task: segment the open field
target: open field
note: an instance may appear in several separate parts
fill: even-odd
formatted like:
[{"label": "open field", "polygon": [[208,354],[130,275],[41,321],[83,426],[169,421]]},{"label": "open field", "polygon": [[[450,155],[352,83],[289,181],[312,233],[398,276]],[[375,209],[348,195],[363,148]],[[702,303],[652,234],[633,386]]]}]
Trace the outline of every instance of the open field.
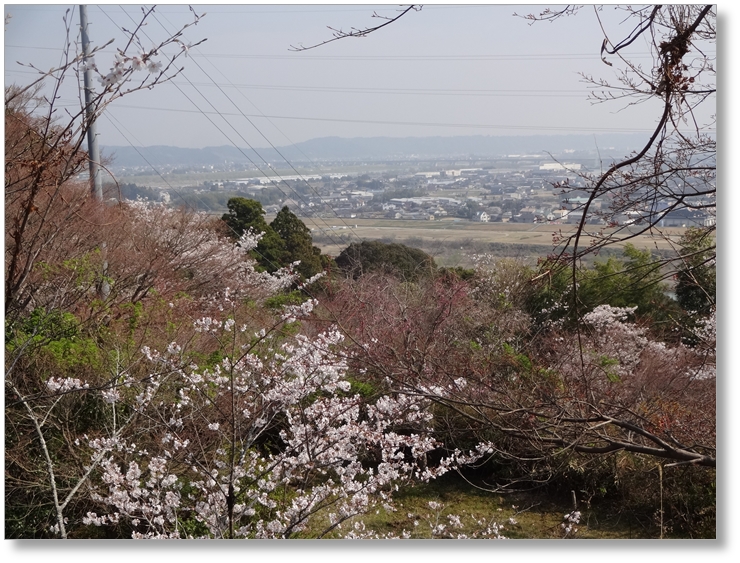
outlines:
[{"label": "open field", "polygon": [[[336,256],[350,243],[362,240],[382,240],[402,243],[421,248],[433,254],[442,265],[465,265],[464,254],[484,252],[498,246],[509,249],[511,255],[523,258],[535,258],[553,252],[553,235],[559,232],[566,236],[575,232],[575,225],[506,223],[476,223],[465,220],[447,219],[429,222],[406,220],[376,219],[312,219],[303,220],[312,230],[316,245],[320,247],[323,253]],[[657,235],[639,235],[630,241],[638,248],[663,251],[672,250],[669,241]],[[681,228],[663,229],[663,234],[668,236],[675,243],[686,230]],[[589,224],[587,231],[596,231],[602,227]],[[590,238],[583,236],[581,244],[587,244]]]}]

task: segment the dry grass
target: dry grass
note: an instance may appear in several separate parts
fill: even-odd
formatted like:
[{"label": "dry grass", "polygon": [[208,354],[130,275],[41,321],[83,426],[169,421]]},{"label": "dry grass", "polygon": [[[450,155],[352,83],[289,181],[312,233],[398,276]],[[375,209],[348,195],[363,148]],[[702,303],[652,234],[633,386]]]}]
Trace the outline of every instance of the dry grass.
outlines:
[{"label": "dry grass", "polygon": [[[315,244],[326,254],[336,257],[349,243],[364,240],[379,240],[402,243],[421,248],[434,256],[440,265],[469,265],[467,255],[485,251],[491,245],[505,245],[512,256],[533,259],[553,252],[553,234],[560,231],[565,237],[575,231],[574,225],[506,223],[476,223],[465,220],[446,219],[439,221],[421,221],[378,219],[305,219],[306,225],[324,232],[314,231]],[[671,251],[671,245],[667,240],[656,235],[639,235],[630,241],[636,248],[665,251]],[[686,230],[678,228],[662,230],[675,243]],[[588,237],[583,237],[582,244],[588,242]],[[612,247],[617,249],[624,245],[616,244]],[[598,229],[596,225],[588,229]],[[336,227],[328,232],[328,227]]]}]

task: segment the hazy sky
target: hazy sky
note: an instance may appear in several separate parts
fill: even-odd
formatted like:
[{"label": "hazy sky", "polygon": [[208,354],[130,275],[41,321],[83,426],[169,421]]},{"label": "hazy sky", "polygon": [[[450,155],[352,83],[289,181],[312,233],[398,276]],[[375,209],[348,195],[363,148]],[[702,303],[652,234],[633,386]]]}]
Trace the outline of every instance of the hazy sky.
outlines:
[{"label": "hazy sky", "polygon": [[[208,40],[182,61],[186,70],[171,83],[130,95],[112,104],[98,125],[102,145],[170,145],[189,147],[231,144],[264,147],[270,142],[278,146],[320,137],[496,135],[551,133],[648,132],[659,116],[660,102],[627,108],[620,101],[595,106],[587,98],[588,89],[579,72],[613,81],[614,69],[599,61],[599,51],[603,36],[594,8],[586,6],[577,16],[533,25],[514,15],[541,11],[541,6],[509,5],[427,5],[366,38],[349,38],[303,52],[291,52],[290,45],[311,45],[333,36],[327,26],[347,30],[381,23],[372,13],[393,16],[399,8],[395,5],[322,4],[264,5],[192,5],[198,13],[207,12],[199,24],[185,31],[186,41]],[[80,16],[76,5],[5,5],[5,13],[11,16],[5,27],[5,81],[23,84],[34,78],[31,70],[17,66],[16,60],[47,69],[57,64],[66,38],[62,15],[71,7],[72,39],[77,40]],[[141,14],[141,5],[88,5],[91,41],[98,46],[113,38],[119,48],[126,44],[120,27],[130,29]],[[142,34],[145,46],[162,40],[171,31],[192,19],[186,4],[159,5]],[[607,31],[616,38],[632,29],[615,7],[607,7],[599,14]],[[649,64],[647,47],[642,42],[630,48],[633,60]],[[111,46],[95,57],[101,70],[112,66],[114,50]],[[76,86],[71,79],[62,95],[62,103],[78,104]]]}]

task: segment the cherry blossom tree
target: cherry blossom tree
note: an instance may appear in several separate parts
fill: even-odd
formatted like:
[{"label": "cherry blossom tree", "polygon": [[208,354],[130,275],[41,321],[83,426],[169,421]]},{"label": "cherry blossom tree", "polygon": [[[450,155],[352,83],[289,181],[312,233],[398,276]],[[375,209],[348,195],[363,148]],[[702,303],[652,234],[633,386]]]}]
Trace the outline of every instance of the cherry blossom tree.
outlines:
[{"label": "cherry blossom tree", "polygon": [[[179,57],[186,53],[181,38],[184,29],[197,24],[200,18],[194,11],[192,22],[149,49],[145,49],[139,36],[140,30],[155,8],[144,12],[135,30],[131,32],[125,45],[118,46],[109,72],[99,70],[94,58],[114,41],[93,49],[87,56],[78,52],[73,37],[69,10],[63,19],[68,38],[62,53],[62,64],[50,70],[41,70],[30,64],[24,65],[38,72],[38,78],[24,86],[11,85],[5,89],[5,225],[5,317],[11,317],[30,306],[37,285],[29,281],[37,272],[37,264],[49,262],[60,250],[60,245],[69,245],[71,232],[79,232],[81,222],[100,226],[106,222],[96,217],[98,206],[85,186],[75,180],[87,162],[87,155],[82,149],[91,123],[112,103],[121,97],[151,88],[174,77],[179,71],[175,65]],[[80,86],[80,106],[75,110],[62,112],[57,105],[62,84],[71,80],[81,84],[82,74],[89,69],[97,74],[100,87],[92,92],[89,103],[83,100]],[[179,47],[174,55],[166,55],[165,50],[171,46]]]},{"label": "cherry blossom tree", "polygon": [[[143,400],[145,417],[160,422],[145,444],[121,440],[112,451],[106,444],[90,441],[92,457],[107,447],[102,479],[107,489],[94,496],[109,512],[88,514],[84,522],[97,525],[118,524],[125,519],[135,537],[291,538],[307,533],[314,538],[341,531],[344,523],[378,505],[392,510],[392,493],[411,479],[427,480],[447,471],[444,463],[434,468],[423,467],[420,461],[436,445],[427,428],[431,418],[422,399],[382,397],[372,404],[364,404],[345,378],[345,358],[335,350],[343,338],[335,329],[311,339],[299,336],[281,342],[277,331],[251,333],[234,318],[219,321],[205,317],[195,323],[203,338],[218,340],[233,353],[209,369],[185,362],[182,348],[173,343],[165,354],[145,351],[156,369],[142,394],[149,396],[173,394],[169,401]],[[417,434],[406,434],[397,430],[411,424],[423,430]],[[299,313],[286,310],[286,321]],[[133,397],[141,401],[142,391]],[[125,394],[126,381],[119,392]]]},{"label": "cherry blossom tree", "polygon": [[[116,220],[116,226],[131,236],[122,238],[127,244],[113,245],[109,254],[111,294],[106,302],[95,301],[96,292],[87,270],[72,257],[59,256],[59,270],[48,273],[46,286],[34,291],[35,306],[32,313],[6,325],[6,460],[6,489],[19,497],[27,494],[50,499],[56,514],[55,530],[64,538],[66,533],[62,515],[67,506],[88,489],[87,480],[103,457],[95,455],[89,464],[81,462],[79,437],[95,428],[95,439],[114,444],[124,429],[139,422],[127,412],[117,415],[106,406],[117,395],[113,390],[118,380],[125,377],[146,378],[140,358],[141,341],[150,341],[166,326],[170,327],[160,338],[179,333],[182,322],[195,309],[206,312],[219,310],[213,299],[261,299],[294,282],[296,276],[284,269],[271,276],[256,272],[252,262],[244,259],[260,238],[248,232],[236,243],[218,234],[212,220],[141,203],[132,205]],[[139,328],[139,318],[144,310],[140,302],[146,303],[146,310],[161,315]],[[30,468],[41,462],[47,470],[36,478],[29,479],[39,471]],[[173,299],[168,303],[157,305],[165,298]],[[95,269],[93,280],[98,280],[99,270]],[[214,276],[214,270],[229,277]],[[146,297],[150,288],[156,297]],[[93,310],[82,310],[81,303]]]},{"label": "cherry blossom tree", "polygon": [[[353,391],[347,376],[347,358],[341,335],[334,327],[309,337],[302,334],[300,322],[314,310],[315,299],[284,307],[275,317],[256,304],[297,282],[297,274],[286,268],[271,274],[257,272],[250,254],[261,237],[248,230],[237,242],[218,234],[217,225],[203,216],[140,202],[130,205],[118,225],[128,235],[109,251],[111,290],[107,311],[112,320],[96,330],[89,370],[77,362],[65,369],[65,346],[78,356],[88,338],[74,315],[60,311],[57,319],[42,316],[15,333],[6,367],[7,489],[20,496],[33,494],[48,499],[35,510],[48,510],[46,533],[77,538],[98,526],[107,534],[149,538],[180,537],[287,537],[343,535],[354,529],[348,521],[377,505],[391,510],[393,492],[406,482],[431,479],[449,470],[452,457],[428,467],[425,456],[439,445],[432,435],[432,417],[427,399],[385,394],[369,402]],[[166,316],[155,324],[135,331],[130,314],[116,321],[128,304],[159,302],[169,298]],[[41,462],[45,470],[30,484],[24,472]],[[161,351],[140,343],[163,342]]]},{"label": "cherry blossom tree", "polygon": [[[359,281],[347,298],[341,299],[334,314],[355,343],[356,363],[385,390],[426,398],[444,408],[446,427],[437,429],[451,440],[478,440],[498,455],[526,459],[570,452],[599,455],[617,451],[631,452],[682,463],[715,467],[715,348],[714,315],[704,320],[695,340],[699,344],[667,344],[653,338],[646,329],[628,321],[634,309],[599,306],[585,316],[579,332],[555,324],[536,336],[528,332],[527,314],[512,307],[518,278],[509,277],[513,285],[498,294],[503,300],[486,303],[460,281],[413,289],[387,279]],[[482,287],[490,289],[495,280],[485,278]],[[352,314],[341,308],[345,302]]]}]

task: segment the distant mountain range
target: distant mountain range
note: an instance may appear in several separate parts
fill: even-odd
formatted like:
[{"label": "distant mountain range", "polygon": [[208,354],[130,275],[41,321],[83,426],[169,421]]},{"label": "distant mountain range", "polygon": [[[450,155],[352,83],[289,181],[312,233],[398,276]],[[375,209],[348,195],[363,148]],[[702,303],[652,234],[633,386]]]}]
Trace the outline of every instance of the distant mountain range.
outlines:
[{"label": "distant mountain range", "polygon": [[355,138],[326,137],[314,139],[285,147],[255,149],[238,149],[232,146],[205,147],[201,149],[181,148],[170,146],[133,147],[129,146],[103,146],[103,155],[114,157],[113,167],[164,166],[210,166],[256,162],[284,163],[284,158],[294,163],[319,162],[400,160],[439,158],[487,158],[518,154],[541,154],[549,153],[557,155],[580,153],[594,154],[597,149],[603,157],[621,157],[640,146],[646,141],[645,134],[601,134],[593,135],[474,136],[393,138],[389,137]]}]

